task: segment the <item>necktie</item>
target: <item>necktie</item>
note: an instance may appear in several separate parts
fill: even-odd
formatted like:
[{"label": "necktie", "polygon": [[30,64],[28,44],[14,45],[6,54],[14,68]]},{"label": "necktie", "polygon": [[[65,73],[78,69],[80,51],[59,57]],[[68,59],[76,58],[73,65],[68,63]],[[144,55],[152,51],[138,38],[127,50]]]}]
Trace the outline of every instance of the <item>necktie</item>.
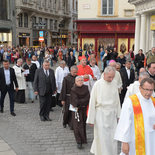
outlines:
[{"label": "necktie", "polygon": [[46,75],[48,78],[48,73],[46,69]]}]

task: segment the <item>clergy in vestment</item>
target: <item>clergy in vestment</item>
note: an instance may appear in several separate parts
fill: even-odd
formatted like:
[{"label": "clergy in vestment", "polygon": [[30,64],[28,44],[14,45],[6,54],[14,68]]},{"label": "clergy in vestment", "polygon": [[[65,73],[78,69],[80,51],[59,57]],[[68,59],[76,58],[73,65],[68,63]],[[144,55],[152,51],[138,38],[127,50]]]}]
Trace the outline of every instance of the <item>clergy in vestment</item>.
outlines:
[{"label": "clergy in vestment", "polygon": [[72,110],[72,118],[73,124],[74,134],[77,144],[78,149],[82,149],[82,144],[87,143],[86,130],[86,121],[87,115],[86,117],[87,106],[89,102],[90,95],[89,93],[88,86],[84,85],[84,80],[82,76],[77,76],[75,80],[75,85],[72,87],[71,92],[71,104],[75,110]]},{"label": "clergy in vestment", "polygon": [[62,107],[61,101],[59,100],[60,92],[61,94],[62,85],[64,77],[68,75],[69,73],[69,69],[66,65],[66,62],[62,60],[63,61],[60,61],[59,67],[56,68],[55,73],[56,84],[57,90],[56,101],[57,99],[57,105],[61,106]]},{"label": "clergy in vestment", "polygon": [[145,78],[149,77],[149,75],[146,71],[144,72],[139,72],[139,76],[138,81],[136,81],[128,86],[127,89],[126,96],[125,94],[125,99],[134,94],[138,93],[140,90],[139,91],[140,82]]},{"label": "clergy in vestment", "polygon": [[89,104],[89,109],[88,114],[87,123],[94,127],[94,137],[91,149],[91,153],[95,154],[96,155],[116,155],[117,153],[117,142],[113,139],[115,130],[117,125],[117,119],[119,118],[120,112],[120,102],[119,97],[118,88],[114,80],[115,74],[116,71],[114,67],[108,66],[107,68],[106,66],[104,73],[104,77],[103,77],[95,83],[91,92],[91,94]]},{"label": "clergy in vestment", "polygon": [[79,76],[83,76],[84,78],[84,84],[88,86],[90,92],[92,88],[92,80],[94,79],[94,75],[92,70],[87,64],[86,57],[84,56],[81,57],[79,57],[80,63],[77,67],[78,67],[78,71],[77,75]]},{"label": "clergy in vestment", "polygon": [[73,128],[72,125],[72,114],[71,116],[72,112],[70,110],[69,112],[70,100],[70,95],[71,89],[73,86],[75,82],[75,77],[76,79],[78,69],[77,66],[72,66],[70,69],[70,73],[65,77],[64,78],[61,91],[59,99],[61,100],[61,104],[63,105],[63,126],[65,129],[67,124],[68,124],[71,130]]},{"label": "clergy in vestment", "polygon": [[129,97],[124,101],[122,109],[120,118],[115,134],[115,139],[122,142],[122,150],[121,155],[154,155],[155,153],[155,100],[152,96],[155,87],[154,86],[155,84],[153,79],[149,78],[145,78],[141,81],[140,86],[140,92]]},{"label": "clergy in vestment", "polygon": [[18,58],[17,63],[14,67],[13,65],[13,69],[14,69],[18,84],[19,87],[18,90],[19,91],[15,91],[14,96],[14,101],[18,103],[25,103],[25,95],[26,83],[24,73],[24,69],[22,69],[23,60],[21,59],[19,59]]},{"label": "clergy in vestment", "polygon": [[90,66],[92,70],[94,75],[94,79],[92,81],[92,86],[93,86],[95,82],[101,78],[101,73],[99,68],[96,64],[96,59],[95,58],[91,58],[90,61],[89,67]]}]

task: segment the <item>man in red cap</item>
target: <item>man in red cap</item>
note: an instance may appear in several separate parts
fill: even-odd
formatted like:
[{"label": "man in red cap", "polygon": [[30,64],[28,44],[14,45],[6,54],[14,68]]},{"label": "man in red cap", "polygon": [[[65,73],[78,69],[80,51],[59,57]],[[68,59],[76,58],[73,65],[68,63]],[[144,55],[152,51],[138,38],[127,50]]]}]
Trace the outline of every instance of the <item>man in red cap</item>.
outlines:
[{"label": "man in red cap", "polygon": [[87,65],[86,57],[85,56],[81,56],[80,58],[79,56],[80,64],[76,67],[78,67],[78,71],[77,75],[79,76],[83,76],[84,80],[84,82],[87,86],[88,85],[89,90],[91,90],[91,82],[90,82],[92,78],[93,80],[94,76],[92,69]]}]

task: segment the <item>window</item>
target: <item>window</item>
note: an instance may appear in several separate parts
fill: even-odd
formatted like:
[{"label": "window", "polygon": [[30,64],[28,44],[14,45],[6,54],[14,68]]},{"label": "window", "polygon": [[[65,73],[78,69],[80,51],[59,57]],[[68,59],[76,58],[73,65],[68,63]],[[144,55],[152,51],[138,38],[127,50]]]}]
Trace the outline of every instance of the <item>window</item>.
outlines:
[{"label": "window", "polygon": [[26,13],[24,13],[24,27],[28,27],[28,14]]},{"label": "window", "polygon": [[24,26],[23,25],[23,14],[21,14],[23,13],[19,14],[18,25],[20,27]]},{"label": "window", "polygon": [[45,21],[45,29],[48,29],[48,19],[46,17],[44,21]]},{"label": "window", "polygon": [[0,20],[7,20],[8,16],[7,18],[7,7],[8,9],[7,5],[7,1],[5,0],[0,0],[0,7],[1,5],[0,12]]},{"label": "window", "polygon": [[57,20],[55,20],[54,26],[54,30],[57,30]]},{"label": "window", "polygon": [[114,7],[114,0],[102,0],[102,14],[105,15],[113,15],[114,9],[113,11]]},{"label": "window", "polygon": [[36,17],[34,15],[32,18],[32,27],[36,27],[34,26],[36,23]]}]

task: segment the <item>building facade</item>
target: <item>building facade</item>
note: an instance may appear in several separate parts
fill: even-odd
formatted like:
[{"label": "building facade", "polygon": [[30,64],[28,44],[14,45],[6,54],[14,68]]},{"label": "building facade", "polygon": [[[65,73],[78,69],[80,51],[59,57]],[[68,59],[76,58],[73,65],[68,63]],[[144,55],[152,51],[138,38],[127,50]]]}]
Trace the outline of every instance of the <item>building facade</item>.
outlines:
[{"label": "building facade", "polygon": [[110,44],[113,46],[117,47],[117,50],[120,51],[120,46],[124,43],[126,47],[126,51],[133,47],[134,43],[135,20],[134,15],[134,9],[135,9],[134,5],[129,4],[127,0],[90,0],[92,1],[87,0],[83,1],[84,0],[79,0],[78,3],[78,18],[77,23],[78,43],[78,47],[82,46],[81,47],[85,50],[86,45],[93,45],[93,49],[97,52],[99,45],[102,44],[106,47]]},{"label": "building facade", "polygon": [[13,43],[15,46],[16,40],[16,28],[15,23],[16,25],[15,20],[15,0],[0,0],[0,7],[1,5],[0,14],[0,45],[8,46],[12,46]]},{"label": "building facade", "polygon": [[129,0],[130,3],[135,5],[136,24],[135,35],[135,51],[137,54],[139,49],[143,49],[144,53],[148,51],[153,47],[155,47],[155,1],[153,0]]},{"label": "building facade", "polygon": [[77,18],[77,9],[76,4],[77,6],[76,0],[16,0],[16,31],[17,39],[16,44],[21,46],[25,45],[26,46],[39,46],[41,45],[39,41],[39,31],[43,31],[44,42],[43,43],[44,46],[48,46],[66,44],[71,44],[76,43],[76,36],[74,36],[74,32],[76,28],[74,22]]}]

